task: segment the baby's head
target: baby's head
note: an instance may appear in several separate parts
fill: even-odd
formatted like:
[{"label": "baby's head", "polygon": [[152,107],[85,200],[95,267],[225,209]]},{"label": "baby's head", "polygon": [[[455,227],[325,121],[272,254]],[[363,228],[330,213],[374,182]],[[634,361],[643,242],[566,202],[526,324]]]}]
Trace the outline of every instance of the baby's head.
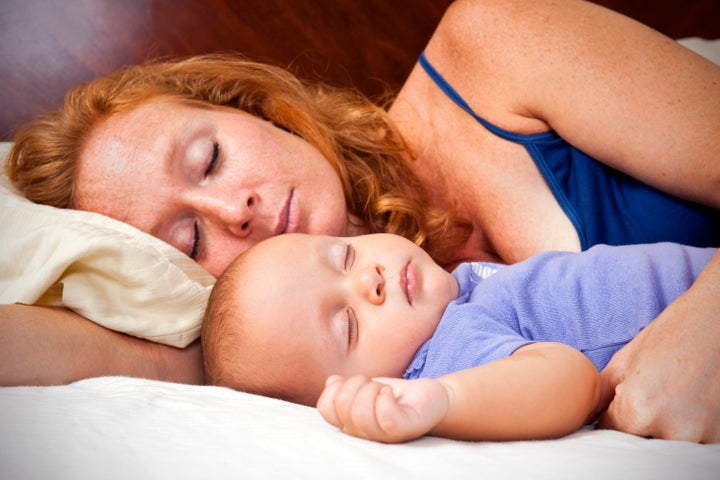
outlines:
[{"label": "baby's head", "polygon": [[294,234],[271,237],[256,245],[237,258],[218,280],[213,290],[203,324],[202,338],[207,378],[210,383],[314,406],[328,377],[333,374],[401,377],[417,349],[433,334],[446,305],[457,296],[458,288],[454,278],[434,262],[426,252],[402,237],[389,234],[377,234],[342,238]]}]

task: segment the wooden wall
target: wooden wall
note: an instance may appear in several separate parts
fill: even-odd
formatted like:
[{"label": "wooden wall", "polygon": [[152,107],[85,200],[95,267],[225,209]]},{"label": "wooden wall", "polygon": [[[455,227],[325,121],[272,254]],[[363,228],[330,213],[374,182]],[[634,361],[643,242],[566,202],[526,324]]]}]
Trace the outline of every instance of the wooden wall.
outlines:
[{"label": "wooden wall", "polygon": [[[182,55],[215,51],[238,50],[253,58],[290,68],[305,78],[322,79],[335,84],[354,86],[371,96],[401,85],[450,0],[23,0],[0,0],[0,140],[9,140],[18,126],[40,112],[57,106],[70,86],[103,74],[123,65],[161,56]],[[596,2],[625,13],[675,38],[694,36],[720,39],[720,0],[597,0]]]}]

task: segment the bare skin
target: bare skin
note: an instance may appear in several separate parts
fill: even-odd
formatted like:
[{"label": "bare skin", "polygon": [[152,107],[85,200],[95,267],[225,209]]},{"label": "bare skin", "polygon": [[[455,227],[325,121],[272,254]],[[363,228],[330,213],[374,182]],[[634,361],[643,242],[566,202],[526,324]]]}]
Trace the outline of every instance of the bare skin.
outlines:
[{"label": "bare skin", "polygon": [[[526,2],[516,1],[457,1],[449,10],[425,50],[430,61],[478,113],[502,128],[522,133],[536,133],[552,129],[594,158],[671,194],[720,208],[720,140],[715,131],[720,121],[720,68],[652,31],[589,3],[546,1],[533,3],[553,10],[528,8]],[[455,106],[416,65],[391,112],[419,155],[415,170],[433,189],[438,206],[454,200],[476,225],[476,237],[458,259],[497,258],[512,263],[552,247],[578,251],[580,241],[525,150],[492,135],[466,113]],[[716,270],[720,269],[720,256],[713,260],[694,288],[664,312],[646,331],[623,349],[602,373],[616,396],[603,420],[605,425],[641,435],[709,442],[720,441],[719,389],[720,336]],[[482,185],[482,195],[458,195],[462,192],[481,190],[475,186]],[[669,351],[674,352],[674,366],[666,365]],[[678,71],[677,64],[688,65],[688,70]],[[631,46],[644,44],[642,52]],[[686,329],[694,334],[677,335]],[[674,135],[657,135],[671,130]]]},{"label": "bare skin", "polygon": [[[720,123],[720,98],[718,77],[720,68],[651,30],[587,2],[543,1],[554,14],[547,16],[545,8],[529,9],[524,1],[457,1],[448,11],[425,50],[430,61],[478,114],[505,129],[529,135],[553,129],[574,145],[600,161],[678,196],[720,208],[720,141],[708,132]],[[441,206],[453,201],[473,220],[477,237],[468,242],[465,259],[492,255],[510,264],[549,249],[580,250],[578,236],[524,148],[493,135],[449,99],[416,64],[390,112],[419,157],[414,168],[434,194],[434,202]],[[692,67],[686,75],[676,75],[679,62]],[[626,71],[628,64],[637,65],[630,80]],[[644,44],[648,50],[636,51],[631,45]],[[579,18],[595,25],[591,32]],[[480,187],[482,195],[466,195]],[[677,133],[659,137],[657,131]],[[677,138],[692,139],[678,143]]]},{"label": "bare skin", "polygon": [[[103,375],[119,375],[151,378],[181,383],[203,384],[202,353],[198,340],[185,349],[181,349],[147,341],[109,330],[74,313],[61,308],[18,305],[0,305],[0,385],[53,385],[70,383],[81,379]],[[58,362],[58,357],[65,358],[67,362]],[[38,331],[48,333],[38,337]]]},{"label": "bare skin", "polygon": [[[648,28],[587,2],[552,0],[523,1],[519,0],[459,0],[451,6],[426,48],[428,58],[478,114],[503,128],[525,134],[553,130],[597,160],[677,196],[720,209],[720,135],[720,68]],[[416,65],[390,111],[418,158],[414,168],[440,206],[454,201],[475,226],[475,234],[448,266],[464,259],[493,259],[511,263],[548,249],[580,250],[578,237],[523,148],[493,136],[446,97]],[[719,389],[720,333],[716,320],[720,315],[716,288],[720,257],[715,258],[695,286],[616,356],[602,375],[616,394],[604,420],[607,424],[635,434],[700,441],[720,441]],[[94,336],[84,323],[76,322],[79,335]],[[639,419],[649,397],[655,402],[646,418]],[[667,368],[667,351],[673,353],[677,366]],[[688,421],[682,415],[695,409]],[[673,390],[663,389],[662,385],[675,385]],[[157,375],[153,368],[143,374]],[[470,196],[458,192],[479,192]]]},{"label": "bare skin", "polygon": [[252,115],[228,108],[205,109],[166,101],[157,101],[109,118],[90,137],[80,159],[75,197],[78,209],[99,212],[127,223],[152,234],[190,256],[216,278],[238,254],[262,239],[279,234],[297,232],[347,236],[361,232],[347,212],[340,180],[328,161],[308,142]]},{"label": "bare skin", "polygon": [[556,438],[573,432],[592,419],[604,405],[600,378],[594,367],[583,354],[563,344],[545,342],[523,346],[510,356],[494,362],[434,379],[369,378],[361,376],[346,378],[330,377],[317,406],[324,419],[349,434],[377,441],[392,443],[408,441],[426,434],[471,441],[486,440],[519,440]]},{"label": "bare skin", "polygon": [[[601,377],[592,362],[580,351],[560,343],[540,342],[520,347],[508,357],[433,379],[403,380],[403,375],[418,349],[433,336],[449,303],[458,297],[459,283],[416,245],[397,235],[376,234],[351,237],[284,235],[267,240],[246,254],[223,280],[225,310],[239,313],[210,317],[203,333],[211,377],[224,370],[232,380],[221,385],[316,406],[324,418],[347,433],[380,442],[404,442],[430,433],[460,440],[499,440],[553,438],[573,432],[604,409],[609,395],[601,395]],[[224,342],[224,338],[235,338],[237,342]],[[217,331],[218,322],[228,326]]]}]

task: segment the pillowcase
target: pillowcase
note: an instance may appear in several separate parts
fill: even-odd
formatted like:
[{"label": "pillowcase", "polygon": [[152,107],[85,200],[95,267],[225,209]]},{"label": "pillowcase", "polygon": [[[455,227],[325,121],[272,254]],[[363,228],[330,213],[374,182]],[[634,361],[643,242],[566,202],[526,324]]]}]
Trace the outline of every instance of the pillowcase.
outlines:
[{"label": "pillowcase", "polygon": [[[0,180],[0,304],[15,303],[65,307],[107,328],[142,338],[178,347],[184,347],[199,337],[202,319],[214,278],[183,253],[166,243],[127,224],[96,213],[56,208],[33,203],[16,193],[3,173]],[[0,141],[0,165],[4,164],[11,143]]]}]

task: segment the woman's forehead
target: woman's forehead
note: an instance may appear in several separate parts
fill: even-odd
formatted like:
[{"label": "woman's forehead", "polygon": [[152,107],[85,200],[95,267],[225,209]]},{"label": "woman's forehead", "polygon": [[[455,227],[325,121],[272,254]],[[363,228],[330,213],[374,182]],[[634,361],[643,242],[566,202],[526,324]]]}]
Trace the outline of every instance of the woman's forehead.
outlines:
[{"label": "woman's forehead", "polygon": [[151,191],[158,193],[160,179],[161,159],[167,146],[160,137],[159,133],[163,128],[163,117],[167,115],[167,110],[142,106],[137,109],[109,117],[91,133],[79,158],[77,166],[74,199],[78,209],[95,211],[129,223],[147,232],[149,227],[141,225],[130,217],[153,203]]}]

